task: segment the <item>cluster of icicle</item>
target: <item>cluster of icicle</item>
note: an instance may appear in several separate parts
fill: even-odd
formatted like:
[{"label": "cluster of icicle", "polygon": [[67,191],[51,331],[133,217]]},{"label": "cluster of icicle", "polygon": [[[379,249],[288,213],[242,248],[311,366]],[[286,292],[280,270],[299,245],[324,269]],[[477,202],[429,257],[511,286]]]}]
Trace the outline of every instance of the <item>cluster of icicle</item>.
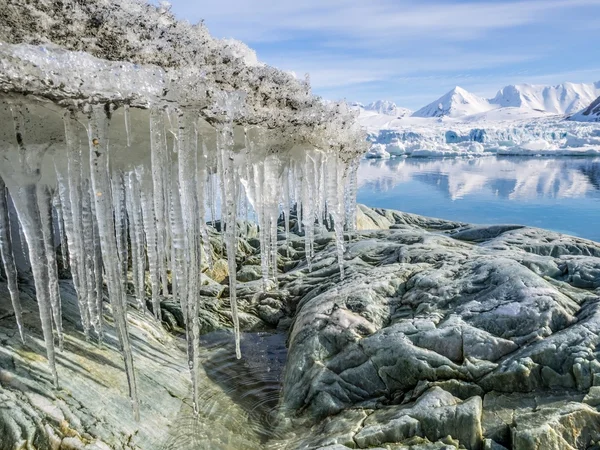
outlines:
[{"label": "cluster of icicle", "polygon": [[[20,335],[24,338],[12,236],[21,233],[34,280],[47,354],[54,381],[58,387],[55,346],[62,350],[61,304],[57,265],[57,242],[64,267],[69,267],[77,294],[84,334],[102,341],[103,292],[106,287],[123,356],[136,418],[139,411],[131,345],[127,329],[127,282],[131,279],[138,308],[146,310],[146,292],[150,292],[153,314],[160,320],[160,299],[171,296],[180,302],[186,324],[189,365],[192,378],[194,405],[198,397],[199,295],[203,265],[212,265],[208,226],[220,218],[229,268],[230,298],[237,354],[240,358],[238,317],[236,303],[236,249],[240,228],[237,220],[253,217],[259,225],[264,289],[277,277],[278,220],[283,217],[287,237],[291,209],[296,208],[305,240],[308,269],[314,255],[315,226],[325,223],[335,231],[339,266],[343,278],[344,230],[355,230],[357,157],[364,149],[364,137],[354,124],[352,113],[342,105],[319,105],[318,109],[297,112],[306,120],[264,127],[245,116],[248,100],[242,91],[225,92],[207,84],[199,71],[190,69],[167,73],[158,68],[104,61],[82,53],[47,47],[0,44],[0,53],[5,57],[0,68],[0,106],[0,177],[0,249]],[[10,215],[14,207],[18,221]]]}]

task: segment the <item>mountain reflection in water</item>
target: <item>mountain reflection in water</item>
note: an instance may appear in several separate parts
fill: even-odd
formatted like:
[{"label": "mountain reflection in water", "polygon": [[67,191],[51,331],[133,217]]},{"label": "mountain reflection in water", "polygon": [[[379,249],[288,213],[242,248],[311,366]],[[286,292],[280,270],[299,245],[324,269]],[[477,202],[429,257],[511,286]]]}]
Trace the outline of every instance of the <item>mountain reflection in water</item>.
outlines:
[{"label": "mountain reflection in water", "polygon": [[550,229],[594,240],[600,241],[600,158],[547,158],[495,157],[491,156],[473,159],[436,159],[402,158],[387,160],[362,160],[358,175],[359,190],[358,201],[369,206],[396,209],[423,215],[481,224],[504,223],[516,223]]}]

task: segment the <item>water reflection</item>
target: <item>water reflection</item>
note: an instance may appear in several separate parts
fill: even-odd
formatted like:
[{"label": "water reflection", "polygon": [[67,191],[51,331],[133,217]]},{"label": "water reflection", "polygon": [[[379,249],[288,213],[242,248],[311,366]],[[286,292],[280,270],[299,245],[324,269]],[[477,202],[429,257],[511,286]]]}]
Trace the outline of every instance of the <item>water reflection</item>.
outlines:
[{"label": "water reflection", "polygon": [[552,158],[484,157],[472,159],[420,159],[416,158],[362,161],[359,172],[359,201],[372,206],[394,208],[431,216],[482,223],[513,222],[553,229],[600,241],[600,158]]},{"label": "water reflection", "polygon": [[547,159],[543,158],[526,159],[513,157],[509,158],[488,157],[472,159],[427,159],[405,158],[389,160],[368,160],[362,162],[358,176],[359,188],[366,188],[378,191],[386,191],[406,182],[417,180],[437,188],[454,200],[463,198],[468,195],[477,193],[484,189],[502,197],[511,199],[545,197],[554,198],[581,197],[600,190],[600,158]]}]

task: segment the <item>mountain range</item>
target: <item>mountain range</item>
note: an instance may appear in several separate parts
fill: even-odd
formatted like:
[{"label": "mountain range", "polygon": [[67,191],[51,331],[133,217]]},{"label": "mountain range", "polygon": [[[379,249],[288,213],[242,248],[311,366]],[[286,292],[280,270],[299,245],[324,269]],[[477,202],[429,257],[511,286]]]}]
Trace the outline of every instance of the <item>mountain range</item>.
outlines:
[{"label": "mountain range", "polygon": [[379,101],[364,105],[358,103],[353,105],[361,110],[361,114],[369,116],[378,114],[400,118],[409,116],[423,118],[441,117],[460,118],[485,113],[496,110],[523,113],[544,113],[560,115],[573,115],[572,120],[593,121],[600,121],[600,81],[593,83],[565,83],[553,86],[534,85],[524,84],[507,86],[499,90],[495,97],[488,99],[476,95],[458,86],[433,102],[412,113],[405,108],[398,107],[395,103],[388,101]]}]

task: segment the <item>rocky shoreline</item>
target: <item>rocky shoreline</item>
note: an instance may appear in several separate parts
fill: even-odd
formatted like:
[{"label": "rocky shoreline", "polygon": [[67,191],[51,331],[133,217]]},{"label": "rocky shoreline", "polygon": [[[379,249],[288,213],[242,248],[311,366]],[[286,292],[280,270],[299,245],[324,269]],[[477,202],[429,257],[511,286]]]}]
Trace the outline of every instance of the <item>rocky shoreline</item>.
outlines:
[{"label": "rocky shoreline", "polygon": [[[305,265],[303,237],[292,232],[286,249],[284,229],[280,228],[278,253],[279,285],[263,290],[255,227],[246,225],[239,241],[237,261],[238,297],[241,327],[246,331],[271,330],[287,333],[288,354],[277,421],[272,423],[277,438],[267,442],[245,438],[250,448],[346,449],[351,448],[422,449],[595,449],[600,438],[600,362],[597,350],[600,326],[600,244],[540,229],[511,226],[476,226],[359,206],[357,233],[346,237],[345,279],[341,282],[333,233],[323,230],[317,235],[312,271]],[[57,360],[62,389],[53,390],[43,353],[43,342],[31,284],[21,283],[25,322],[29,337],[25,345],[20,343],[5,283],[0,281],[0,449],[26,448],[145,449],[165,448],[181,415],[190,413],[190,384],[185,349],[173,335],[182,332],[183,318],[178,302],[165,298],[161,303],[163,327],[149,314],[142,314],[131,299],[128,318],[141,394],[141,421],[136,423],[131,414],[122,362],[112,325],[109,304],[105,300],[106,338],[103,347],[85,341],[79,321],[75,296],[70,280],[61,280],[66,343]],[[228,273],[217,231],[212,235],[213,267],[204,266],[200,313],[202,333],[230,328]],[[217,443],[214,448],[242,448],[230,441]]]}]

